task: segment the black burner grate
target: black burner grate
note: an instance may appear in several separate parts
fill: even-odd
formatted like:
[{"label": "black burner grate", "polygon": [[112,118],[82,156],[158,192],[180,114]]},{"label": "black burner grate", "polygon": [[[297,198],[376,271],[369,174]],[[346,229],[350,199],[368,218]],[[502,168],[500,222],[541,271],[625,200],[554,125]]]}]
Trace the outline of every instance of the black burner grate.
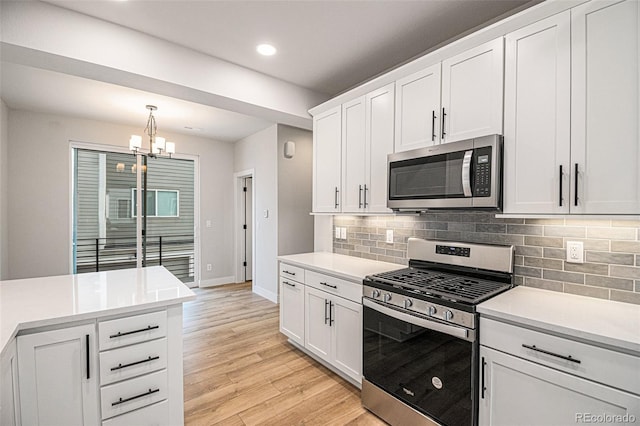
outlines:
[{"label": "black burner grate", "polygon": [[444,272],[409,268],[377,274],[368,278],[374,281],[381,281],[396,286],[417,290],[426,294],[444,297],[452,300],[475,304],[485,300],[511,286],[510,284],[457,275]]}]

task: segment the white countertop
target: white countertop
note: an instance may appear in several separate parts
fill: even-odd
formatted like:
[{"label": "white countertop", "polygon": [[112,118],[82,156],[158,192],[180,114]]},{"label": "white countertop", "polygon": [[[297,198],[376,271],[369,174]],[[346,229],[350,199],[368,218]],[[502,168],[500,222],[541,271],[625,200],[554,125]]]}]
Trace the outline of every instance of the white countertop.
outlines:
[{"label": "white countertop", "polygon": [[122,270],[4,281],[0,281],[0,347],[3,352],[7,344],[20,330],[137,311],[144,309],[167,306],[195,299],[195,294],[163,266]]},{"label": "white countertop", "polygon": [[519,286],[477,305],[477,310],[481,315],[509,321],[596,343],[614,348],[622,348],[640,354],[640,305],[605,300],[527,287]]},{"label": "white countertop", "polygon": [[362,282],[365,276],[378,273],[405,268],[403,265],[366,259],[350,256],[325,252],[313,252],[293,255],[279,256],[278,259],[284,262],[297,266],[331,274],[340,278],[356,282]]}]

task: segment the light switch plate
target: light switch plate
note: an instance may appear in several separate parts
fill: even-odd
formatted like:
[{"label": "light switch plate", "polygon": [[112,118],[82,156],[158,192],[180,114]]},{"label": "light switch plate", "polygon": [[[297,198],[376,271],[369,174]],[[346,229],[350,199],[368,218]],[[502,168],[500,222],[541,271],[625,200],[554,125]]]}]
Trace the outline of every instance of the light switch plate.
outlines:
[{"label": "light switch plate", "polygon": [[341,237],[340,227],[337,227],[336,225],[335,230],[335,237],[336,239],[340,239]]},{"label": "light switch plate", "polygon": [[341,235],[341,239],[346,240],[347,238],[347,228],[345,227],[341,227],[340,229]]},{"label": "light switch plate", "polygon": [[393,229],[390,229],[386,231],[386,243],[393,243]]},{"label": "light switch plate", "polygon": [[583,242],[579,241],[567,241],[566,256],[567,254],[566,261],[572,263],[584,263],[584,246]]}]

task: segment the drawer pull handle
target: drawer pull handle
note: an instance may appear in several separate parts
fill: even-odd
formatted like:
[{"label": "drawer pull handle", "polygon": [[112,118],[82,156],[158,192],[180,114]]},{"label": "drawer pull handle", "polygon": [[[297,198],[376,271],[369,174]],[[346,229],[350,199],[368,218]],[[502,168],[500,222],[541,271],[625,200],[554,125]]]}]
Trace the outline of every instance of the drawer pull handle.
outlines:
[{"label": "drawer pull handle", "polygon": [[116,406],[120,404],[124,403],[143,397],[159,392],[159,388],[155,389],[149,389],[148,392],[147,392],[131,397],[125,399],[121,398],[120,397],[118,401],[112,403],[112,406]]},{"label": "drawer pull handle", "polygon": [[522,344],[522,347],[548,355],[563,359],[568,361],[573,362],[580,364],[581,362],[582,361],[572,358],[570,355],[568,356],[561,355],[548,351],[538,348],[534,345],[530,345]]},{"label": "drawer pull handle", "polygon": [[296,287],[295,284],[289,283],[291,282],[285,281],[283,280],[282,282],[287,285],[291,287]]},{"label": "drawer pull handle", "polygon": [[337,285],[332,285],[325,282],[320,282],[321,285],[335,289],[337,289]]},{"label": "drawer pull handle", "polygon": [[282,272],[290,275],[295,276],[296,274],[295,272],[291,272],[286,270],[283,270]]},{"label": "drawer pull handle", "polygon": [[145,359],[135,362],[130,363],[125,365],[119,364],[115,367],[113,367],[109,370],[114,371],[133,366],[152,361],[157,360],[161,357],[157,356],[150,356],[146,359]]},{"label": "drawer pull handle", "polygon": [[155,329],[159,329],[159,325],[152,326],[150,325],[145,328],[132,331],[124,332],[118,332],[117,334],[111,335],[110,334],[110,338],[116,338],[124,336],[133,334],[147,331]]}]

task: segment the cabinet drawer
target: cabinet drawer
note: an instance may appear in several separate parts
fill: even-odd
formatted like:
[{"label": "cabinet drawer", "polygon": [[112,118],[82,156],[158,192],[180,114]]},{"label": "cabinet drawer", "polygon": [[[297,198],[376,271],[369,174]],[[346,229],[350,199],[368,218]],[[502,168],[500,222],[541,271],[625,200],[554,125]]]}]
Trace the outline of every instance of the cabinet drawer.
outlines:
[{"label": "cabinet drawer", "polygon": [[167,395],[167,373],[165,369],[154,373],[106,386],[101,389],[101,398],[102,418],[105,419],[129,412],[166,399]]},{"label": "cabinet drawer", "polygon": [[169,405],[167,400],[163,401],[135,411],[103,421],[101,426],[130,426],[134,425],[139,426],[169,426]]},{"label": "cabinet drawer", "polygon": [[120,348],[100,353],[100,381],[101,385],[105,385],[144,374],[163,369],[167,367],[167,338],[160,339]]},{"label": "cabinet drawer", "polygon": [[166,336],[166,311],[160,311],[145,314],[127,317],[101,322],[99,324],[99,347],[100,351],[159,338]]},{"label": "cabinet drawer", "polygon": [[362,283],[355,283],[312,271],[306,271],[305,280],[305,284],[330,293],[334,294],[361,304],[362,302]]},{"label": "cabinet drawer", "polygon": [[[640,382],[638,374],[640,370],[640,357],[630,355],[533,330],[488,319],[481,317],[480,334],[480,344],[525,359],[617,388],[640,394]],[[572,360],[561,358],[570,356]]]},{"label": "cabinet drawer", "polygon": [[291,279],[303,283],[305,282],[305,270],[302,268],[288,264],[284,263],[280,263],[280,267],[279,272],[281,277]]}]

